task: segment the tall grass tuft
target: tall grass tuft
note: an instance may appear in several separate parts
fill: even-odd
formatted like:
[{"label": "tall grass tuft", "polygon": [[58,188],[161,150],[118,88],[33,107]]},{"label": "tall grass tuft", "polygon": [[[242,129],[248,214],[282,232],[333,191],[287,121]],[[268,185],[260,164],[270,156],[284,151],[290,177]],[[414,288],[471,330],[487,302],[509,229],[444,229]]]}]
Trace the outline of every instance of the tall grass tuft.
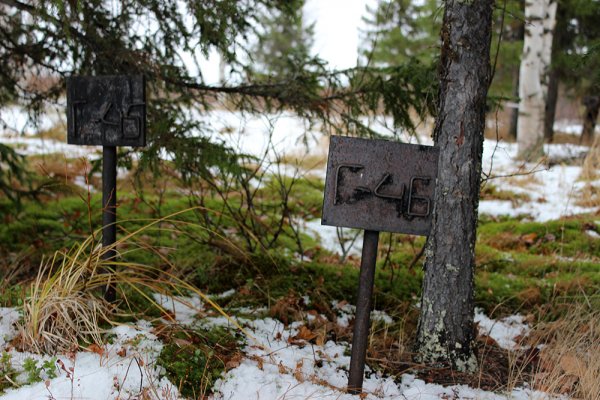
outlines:
[{"label": "tall grass tuft", "polygon": [[[115,324],[120,311],[117,305],[110,304],[102,298],[103,291],[109,284],[115,284],[123,304],[128,304],[127,293],[133,292],[139,294],[151,305],[168,314],[153,298],[152,292],[167,296],[184,296],[195,294],[229,320],[232,325],[251,338],[249,334],[233,319],[222,310],[216,303],[197,288],[180,278],[172,271],[177,271],[158,250],[136,244],[134,238],[144,231],[161,222],[170,221],[174,227],[177,222],[172,217],[194,209],[189,209],[152,221],[136,231],[126,234],[109,247],[101,247],[95,239],[99,234],[92,235],[69,250],[55,252],[53,257],[42,264],[23,306],[24,318],[19,328],[21,345],[24,349],[40,353],[53,353],[59,351],[70,351],[87,344],[103,344],[103,326],[109,327]],[[144,264],[120,261],[107,261],[102,259],[103,254],[113,249],[117,250],[126,247],[125,253],[133,251],[154,251],[162,263],[170,266],[170,271]]]},{"label": "tall grass tuft", "polygon": [[600,135],[596,135],[595,139],[583,163],[580,179],[587,181],[592,181],[598,179],[599,175],[600,167]]},{"label": "tall grass tuft", "polygon": [[59,350],[71,350],[78,345],[79,341],[98,343],[102,342],[101,322],[111,322],[112,307],[97,294],[110,278],[106,272],[101,270],[100,248],[89,250],[93,243],[92,237],[64,252],[56,252],[53,258],[42,263],[38,274],[30,290],[30,294],[24,303],[24,318],[20,330],[21,346],[35,352],[53,352]]},{"label": "tall grass tuft", "polygon": [[578,200],[576,204],[585,207],[596,207],[600,206],[600,189],[596,183],[594,182],[600,178],[600,135],[597,135],[583,163],[579,179],[585,182]]}]

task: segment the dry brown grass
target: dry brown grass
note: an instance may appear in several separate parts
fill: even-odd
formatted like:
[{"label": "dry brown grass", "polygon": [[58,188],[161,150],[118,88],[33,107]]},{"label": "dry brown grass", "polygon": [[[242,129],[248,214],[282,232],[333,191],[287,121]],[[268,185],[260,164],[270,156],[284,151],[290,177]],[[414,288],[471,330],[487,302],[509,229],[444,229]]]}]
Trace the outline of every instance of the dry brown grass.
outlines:
[{"label": "dry brown grass", "polygon": [[41,130],[34,136],[47,140],[53,140],[61,142],[66,142],[67,136],[66,127],[66,123],[58,123],[47,129]]},{"label": "dry brown grass", "polygon": [[586,181],[592,181],[600,178],[600,135],[596,135],[595,139],[584,161],[581,174],[579,179]]},{"label": "dry brown grass", "polygon": [[110,278],[101,268],[100,249],[93,249],[90,255],[84,254],[92,244],[92,238],[64,253],[57,252],[51,260],[42,263],[38,275],[31,288],[30,295],[25,301],[23,311],[24,317],[23,322],[19,327],[20,346],[25,349],[39,353],[44,352],[52,353],[58,350],[68,351],[77,346],[80,340],[90,343],[102,343],[101,322],[111,321],[111,306],[94,292],[106,286]]},{"label": "dry brown grass", "polygon": [[93,187],[100,187],[101,183],[98,177],[92,176],[88,176],[93,166],[84,158],[69,159],[62,155],[37,155],[28,157],[28,163],[30,168],[38,174],[52,180],[57,184],[63,184],[72,187],[76,177],[90,178],[89,184]]},{"label": "dry brown grass", "polygon": [[562,395],[588,400],[600,400],[600,310],[588,303],[571,305],[567,314],[563,317],[556,321],[539,324],[530,335],[534,343],[543,344],[539,354],[539,362],[531,383],[534,388],[551,394]]},{"label": "dry brown grass", "polygon": [[[167,296],[179,296],[196,295],[222,315],[248,337],[253,338],[240,325],[227,314],[211,299],[198,289],[169,271],[175,270],[166,257],[161,254],[160,249],[151,249],[145,244],[135,242],[135,238],[159,223],[178,223],[173,218],[182,213],[197,209],[191,208],[152,221],[143,227],[124,236],[111,246],[101,247],[96,240],[100,235],[100,231],[68,250],[56,252],[51,260],[42,263],[39,274],[30,289],[30,294],[25,300],[23,308],[23,320],[19,325],[18,347],[32,352],[53,354],[58,351],[71,351],[83,345],[103,343],[103,326],[115,325],[119,310],[116,306],[105,301],[101,296],[105,288],[112,283],[120,292],[123,305],[128,306],[127,292],[133,292],[144,298],[147,303],[162,311],[162,315],[170,315],[153,297],[152,292]],[[153,251],[169,269],[128,262],[103,260],[103,255],[110,251],[124,249],[122,255],[132,251]],[[194,308],[193,304],[189,304],[182,300],[187,306]]]},{"label": "dry brown grass", "polygon": [[[522,187],[527,187],[531,185],[540,184],[541,182],[539,178],[537,177],[535,173],[527,173],[528,171],[523,171],[526,173],[522,175],[515,175],[507,178],[507,182],[511,186]],[[541,167],[532,169],[532,171],[536,170],[541,169]]]},{"label": "dry brown grass", "polygon": [[585,182],[585,186],[583,188],[578,194],[576,205],[584,207],[600,207],[600,187],[593,182],[600,179],[600,135],[596,135],[594,142],[584,160],[581,173],[579,179]]}]

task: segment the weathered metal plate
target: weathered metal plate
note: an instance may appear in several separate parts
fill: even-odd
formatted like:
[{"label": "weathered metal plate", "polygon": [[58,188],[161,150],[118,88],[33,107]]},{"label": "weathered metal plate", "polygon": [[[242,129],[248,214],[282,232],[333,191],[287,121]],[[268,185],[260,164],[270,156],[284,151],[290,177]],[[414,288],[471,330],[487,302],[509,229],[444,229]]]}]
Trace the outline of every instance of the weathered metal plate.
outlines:
[{"label": "weathered metal plate", "polygon": [[428,236],[430,230],[439,150],[437,147],[407,144],[382,140],[373,140],[336,136],[332,136],[329,149],[322,221],[322,225],[327,225]]},{"label": "weathered metal plate", "polygon": [[141,147],[146,145],[146,116],[145,81],[143,76],[109,76],[87,77],[68,77],[67,82],[67,140],[69,144],[86,145],[125,146]]}]

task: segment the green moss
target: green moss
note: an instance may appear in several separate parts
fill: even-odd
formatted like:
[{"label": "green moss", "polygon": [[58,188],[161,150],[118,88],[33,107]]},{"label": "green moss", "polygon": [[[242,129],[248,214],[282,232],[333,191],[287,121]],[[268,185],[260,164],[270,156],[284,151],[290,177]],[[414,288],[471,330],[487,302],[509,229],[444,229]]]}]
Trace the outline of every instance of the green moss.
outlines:
[{"label": "green moss", "polygon": [[12,363],[12,355],[7,352],[2,352],[0,359],[0,393],[3,393],[5,390],[14,386],[14,384],[17,380],[18,373],[15,369]]},{"label": "green moss", "polygon": [[498,189],[494,184],[487,183],[480,192],[480,200],[502,200],[509,201],[517,203],[521,203],[525,202],[530,201],[529,195],[522,193],[518,193],[511,191]]},{"label": "green moss", "polygon": [[565,257],[572,257],[582,254],[586,254],[591,256],[600,257],[600,241],[588,235],[585,231],[595,229],[594,216],[580,216],[545,222],[525,222],[514,219],[498,222],[491,222],[481,223],[478,229],[479,241],[501,250],[514,250],[525,251],[531,254],[553,254]]},{"label": "green moss", "polygon": [[209,393],[215,382],[225,369],[227,361],[231,359],[241,345],[232,332],[223,328],[216,327],[206,331],[195,331],[177,332],[166,339],[167,343],[163,348],[158,359],[158,364],[164,367],[166,376],[180,389],[181,394],[189,398],[202,398]]}]

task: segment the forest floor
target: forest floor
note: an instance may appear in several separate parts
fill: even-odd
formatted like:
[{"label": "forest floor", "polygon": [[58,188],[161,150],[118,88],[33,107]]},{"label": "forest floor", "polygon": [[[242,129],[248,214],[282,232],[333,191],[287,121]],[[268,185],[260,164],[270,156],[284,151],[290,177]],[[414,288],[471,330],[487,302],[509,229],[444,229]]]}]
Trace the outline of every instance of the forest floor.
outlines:
[{"label": "forest floor", "polygon": [[[161,165],[157,176],[148,171],[119,168],[119,251],[122,273],[116,279],[119,303],[111,305],[103,302],[96,282],[104,279],[96,245],[101,218],[100,180],[92,162],[100,157],[96,149],[63,145],[64,127],[53,121],[40,134],[19,137],[6,131],[0,139],[24,153],[37,182],[48,188],[37,200],[23,199],[18,206],[0,198],[0,209],[4,220],[0,230],[0,255],[3,286],[0,290],[0,390],[2,399],[423,399],[535,399],[568,398],[600,399],[600,179],[583,166],[589,148],[570,144],[546,145],[546,157],[539,164],[515,161],[516,145],[486,139],[476,255],[475,287],[478,371],[472,374],[458,372],[445,365],[426,365],[413,362],[412,346],[418,321],[423,237],[381,233],[369,346],[363,396],[346,393],[361,240],[359,231],[320,226],[327,144],[316,131],[303,136],[304,126],[292,117],[243,119],[219,114],[226,143],[257,157],[244,165],[261,171],[254,180],[218,175],[211,181],[183,182],[168,160]],[[247,193],[253,193],[254,212],[247,213]],[[429,138],[408,138],[404,140],[428,144]]]}]

